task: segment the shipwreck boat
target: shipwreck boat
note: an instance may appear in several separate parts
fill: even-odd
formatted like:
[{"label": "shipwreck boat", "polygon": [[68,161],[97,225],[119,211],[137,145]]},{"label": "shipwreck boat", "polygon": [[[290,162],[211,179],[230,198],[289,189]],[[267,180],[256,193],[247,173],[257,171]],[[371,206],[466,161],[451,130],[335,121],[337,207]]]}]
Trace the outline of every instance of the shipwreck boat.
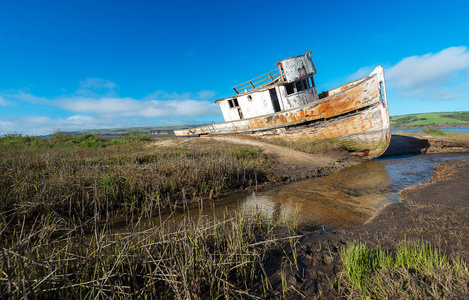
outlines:
[{"label": "shipwreck boat", "polygon": [[325,140],[339,140],[342,146],[355,154],[370,158],[379,157],[388,147],[390,140],[390,125],[383,68],[379,66],[368,76],[318,94],[313,77],[316,73],[316,69],[311,58],[311,51],[301,55],[285,59],[276,63],[277,69],[254,79],[234,87],[235,95],[231,97],[215,100],[219,104],[225,120],[225,123],[213,123],[207,126],[182,130],[175,130],[175,135],[240,134],[255,134],[264,138],[280,138],[293,141],[304,140],[312,141]]}]

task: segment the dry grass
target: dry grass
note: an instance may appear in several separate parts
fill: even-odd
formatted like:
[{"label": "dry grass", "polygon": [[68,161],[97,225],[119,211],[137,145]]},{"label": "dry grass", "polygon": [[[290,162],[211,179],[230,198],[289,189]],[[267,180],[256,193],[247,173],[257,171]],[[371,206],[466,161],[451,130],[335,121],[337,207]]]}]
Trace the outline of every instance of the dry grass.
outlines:
[{"label": "dry grass", "polygon": [[[281,252],[278,247],[293,247],[288,241],[274,239],[272,225],[261,219],[260,214],[245,216],[232,216],[219,219],[205,217],[194,219],[187,217],[177,223],[161,220],[161,208],[182,204],[205,197],[212,198],[229,189],[249,187],[259,181],[268,180],[271,162],[256,148],[226,144],[186,143],[184,139],[174,143],[168,137],[164,147],[156,147],[145,137],[134,136],[112,140],[104,140],[94,135],[70,138],[59,133],[51,141],[15,135],[0,138],[0,231],[0,298],[76,299],[119,298],[169,298],[184,299],[217,298],[251,299],[273,295],[264,263],[272,254]],[[126,229],[116,233],[112,228],[112,217],[127,214],[130,220]]]},{"label": "dry grass", "polygon": [[224,298],[241,299],[255,299],[272,296],[271,286],[263,264],[282,242],[276,240],[272,233],[272,227],[261,219],[259,214],[245,216],[234,216],[216,220],[204,218],[195,219],[185,218],[179,223],[157,222],[145,230],[138,230],[138,223],[128,227],[125,231],[114,233],[108,229],[95,229],[91,235],[80,234],[80,228],[74,228],[62,236],[56,236],[58,219],[40,219],[28,229],[12,232],[6,240],[4,233],[12,228],[4,228],[1,241],[0,260],[0,297],[5,298],[80,299],[111,298],[116,299],[142,298],[155,299],[171,298],[176,299]]},{"label": "dry grass", "polygon": [[39,216],[55,215],[69,221],[69,225],[75,223],[80,224],[95,216],[108,220],[117,214],[147,213],[163,207],[170,207],[202,198],[212,198],[227,190],[248,187],[259,181],[265,181],[271,177],[269,171],[271,163],[258,149],[244,146],[224,145],[210,146],[184,145],[160,150],[150,147],[148,139],[126,138],[106,141],[91,135],[86,139],[69,139],[62,137],[51,140],[38,140],[34,138],[17,136],[0,138],[0,199],[0,210],[5,220],[26,220],[30,221]]}]

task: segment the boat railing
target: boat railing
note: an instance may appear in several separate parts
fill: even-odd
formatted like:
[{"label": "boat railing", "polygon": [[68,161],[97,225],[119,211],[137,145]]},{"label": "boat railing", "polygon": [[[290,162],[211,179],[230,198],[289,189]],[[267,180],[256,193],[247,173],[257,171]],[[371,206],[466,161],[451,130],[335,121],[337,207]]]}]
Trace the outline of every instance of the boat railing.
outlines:
[{"label": "boat railing", "polygon": [[244,92],[246,92],[250,90],[264,86],[266,86],[278,80],[279,80],[280,76],[279,69],[277,69],[262,75],[251,80],[235,86],[233,88],[237,95],[238,94]]}]

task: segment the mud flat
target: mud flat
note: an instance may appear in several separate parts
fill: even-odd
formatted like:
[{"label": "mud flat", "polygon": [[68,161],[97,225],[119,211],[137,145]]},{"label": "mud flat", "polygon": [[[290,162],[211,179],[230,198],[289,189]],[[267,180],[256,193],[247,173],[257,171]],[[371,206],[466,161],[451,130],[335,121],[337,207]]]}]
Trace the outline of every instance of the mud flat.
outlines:
[{"label": "mud flat", "polygon": [[[402,191],[400,201],[385,207],[373,218],[364,225],[353,229],[339,229],[326,232],[322,231],[316,231],[309,233],[303,232],[298,249],[299,271],[291,274],[289,283],[304,295],[331,298],[339,297],[337,284],[340,274],[343,270],[339,252],[340,248],[354,241],[359,241],[371,246],[380,246],[392,251],[405,240],[409,241],[413,240],[430,242],[434,247],[443,249],[449,257],[461,256],[465,261],[469,261],[469,184],[469,158],[447,161],[437,165],[431,180],[424,184],[410,187]],[[272,275],[272,281],[275,281],[275,275]]]},{"label": "mud flat", "polygon": [[406,135],[402,134],[393,134],[391,138],[391,142],[388,148],[382,157],[386,157],[410,154],[435,153],[462,152],[469,152],[469,142],[468,140],[469,134],[456,134],[449,136],[437,136],[421,134],[408,134]]}]

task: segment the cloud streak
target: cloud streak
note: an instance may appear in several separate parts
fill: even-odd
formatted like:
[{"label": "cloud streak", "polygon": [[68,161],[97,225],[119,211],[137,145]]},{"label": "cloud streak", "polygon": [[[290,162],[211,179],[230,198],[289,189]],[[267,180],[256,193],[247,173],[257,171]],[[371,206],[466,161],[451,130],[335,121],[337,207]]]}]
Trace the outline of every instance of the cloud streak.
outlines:
[{"label": "cloud streak", "polygon": [[0,97],[0,103],[1,105],[1,100],[2,98],[5,102],[6,100],[7,105],[12,105],[12,103],[17,103],[18,101],[22,101],[27,102],[32,104],[43,105],[48,105],[52,104],[52,102],[46,98],[42,97],[38,97],[26,92],[19,90],[12,90],[7,92],[6,92],[1,96]]},{"label": "cloud streak", "polygon": [[31,135],[46,135],[51,133],[58,129],[67,131],[72,130],[90,129],[109,128],[116,127],[116,125],[112,119],[105,119],[101,117],[94,117],[76,114],[66,118],[54,118],[43,116],[34,116],[10,118],[6,121],[0,121],[0,134],[11,133],[21,133]]},{"label": "cloud streak", "polygon": [[218,105],[210,101],[182,100],[146,100],[142,101],[131,98],[104,98],[98,99],[90,98],[76,97],[74,98],[65,98],[57,101],[57,105],[68,111],[82,113],[87,113],[118,117],[140,117],[147,118],[170,117],[186,117],[193,118],[197,117],[219,115],[219,110]]},{"label": "cloud streak", "polygon": [[[218,105],[209,100],[217,93],[213,91],[201,91],[193,95],[189,93],[169,93],[165,91],[159,90],[141,99],[137,99],[130,97],[120,97],[116,92],[119,88],[117,84],[109,81],[97,78],[90,78],[80,81],[78,90],[71,94],[49,99],[19,90],[0,91],[0,106],[22,108],[25,103],[34,104],[37,109],[34,113],[41,115],[39,116],[31,115],[27,117],[4,117],[0,123],[0,134],[15,132],[30,134],[48,134],[57,129],[66,130],[92,129],[141,126],[145,125],[174,124],[184,122],[192,122],[205,118],[219,118],[221,114]],[[54,118],[57,111],[61,111],[60,115],[70,115],[66,117]]]},{"label": "cloud streak", "polygon": [[9,101],[8,101],[2,97],[0,95],[0,106],[7,106],[11,105]]},{"label": "cloud streak", "polygon": [[413,56],[405,58],[400,61],[386,72],[386,78],[388,82],[388,88],[397,92],[399,97],[440,100],[448,100],[469,97],[469,52],[466,46],[447,48],[435,54],[431,53],[419,56]]},{"label": "cloud streak", "polygon": [[376,66],[366,66],[359,69],[359,70],[352,74],[347,77],[348,82],[349,81],[353,81],[367,76],[374,70]]},{"label": "cloud streak", "polygon": [[105,96],[116,96],[117,94],[116,90],[120,89],[118,85],[110,81],[99,78],[87,78],[86,80],[80,81],[79,85],[79,89],[74,93],[82,96],[94,97]]}]

